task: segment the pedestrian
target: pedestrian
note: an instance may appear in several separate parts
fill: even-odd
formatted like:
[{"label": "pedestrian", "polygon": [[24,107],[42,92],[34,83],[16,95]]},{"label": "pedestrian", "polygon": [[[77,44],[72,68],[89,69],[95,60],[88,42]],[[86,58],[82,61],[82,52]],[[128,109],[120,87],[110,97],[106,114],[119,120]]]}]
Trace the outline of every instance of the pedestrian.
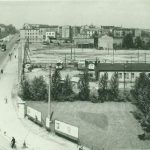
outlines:
[{"label": "pedestrian", "polygon": [[1,69],[1,74],[3,74],[3,69]]},{"label": "pedestrian", "polygon": [[7,101],[7,97],[5,97],[5,103],[9,102]]},{"label": "pedestrian", "polygon": [[11,144],[11,148],[14,148],[15,146],[15,144],[16,142],[14,137],[12,137]]},{"label": "pedestrian", "polygon": [[15,54],[15,58],[16,60],[16,56]]},{"label": "pedestrian", "polygon": [[79,150],[83,150],[83,146],[81,146],[80,145]]}]

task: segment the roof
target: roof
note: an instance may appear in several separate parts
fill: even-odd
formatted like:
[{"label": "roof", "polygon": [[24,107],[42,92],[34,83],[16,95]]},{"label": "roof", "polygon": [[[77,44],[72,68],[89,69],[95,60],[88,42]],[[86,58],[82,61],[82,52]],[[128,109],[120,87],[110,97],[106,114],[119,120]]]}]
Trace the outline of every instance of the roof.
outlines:
[{"label": "roof", "polygon": [[136,72],[150,72],[150,63],[147,64],[143,63],[114,63],[116,64],[108,63],[99,63],[96,68],[98,72],[99,71],[104,71],[109,72],[114,71],[114,72],[120,71],[133,72],[131,71]]}]

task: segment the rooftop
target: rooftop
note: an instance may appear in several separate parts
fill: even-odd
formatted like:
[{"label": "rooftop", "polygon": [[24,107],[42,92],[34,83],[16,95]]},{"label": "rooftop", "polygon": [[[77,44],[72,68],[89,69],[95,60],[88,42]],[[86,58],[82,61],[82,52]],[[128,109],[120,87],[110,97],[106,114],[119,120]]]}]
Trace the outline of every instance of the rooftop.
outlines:
[{"label": "rooftop", "polygon": [[124,71],[133,72],[131,71],[138,72],[150,72],[150,63],[144,64],[146,63],[113,63],[115,64],[109,63],[98,63],[97,67],[96,67],[98,71],[104,71],[109,72],[114,71],[118,72],[116,71]]}]

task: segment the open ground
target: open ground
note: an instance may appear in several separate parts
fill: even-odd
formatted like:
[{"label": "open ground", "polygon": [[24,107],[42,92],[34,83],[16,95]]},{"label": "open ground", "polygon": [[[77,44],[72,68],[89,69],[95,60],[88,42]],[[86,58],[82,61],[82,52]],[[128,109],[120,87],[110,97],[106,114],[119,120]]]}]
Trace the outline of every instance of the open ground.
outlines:
[{"label": "open ground", "polygon": [[[137,62],[146,63],[150,63],[150,51],[144,50],[102,50],[90,49],[82,48],[84,49],[76,48],[72,48],[72,60],[78,61],[87,59],[86,60],[90,59],[91,60],[95,60],[97,59],[101,61],[101,63],[105,63],[103,62],[110,63],[114,62],[119,63],[124,63],[133,61],[131,62],[133,63]],[[50,48],[40,44],[35,45],[31,44],[33,45],[30,45],[30,54],[31,62],[36,63],[55,63],[59,60],[62,60],[64,63],[65,61],[65,56],[67,62],[71,60],[71,48]]]},{"label": "open ground", "polygon": [[[54,113],[52,120],[58,119],[59,120],[73,125],[79,127],[79,138],[81,143],[91,148],[92,147],[98,150],[99,149],[105,148],[105,150],[120,149],[146,149],[150,148],[150,143],[147,139],[147,141],[141,141],[138,139],[138,135],[143,133],[139,123],[137,121],[133,116],[131,112],[135,110],[136,108],[135,106],[128,102],[119,102],[121,103],[114,102],[110,102],[94,104],[90,102],[84,102],[79,101],[75,102],[52,102],[51,107],[51,111],[55,112]],[[44,121],[47,116],[47,103],[43,102],[27,101],[27,105],[28,105],[42,112],[42,117]],[[53,123],[51,127],[53,131],[54,129],[54,125]]]}]

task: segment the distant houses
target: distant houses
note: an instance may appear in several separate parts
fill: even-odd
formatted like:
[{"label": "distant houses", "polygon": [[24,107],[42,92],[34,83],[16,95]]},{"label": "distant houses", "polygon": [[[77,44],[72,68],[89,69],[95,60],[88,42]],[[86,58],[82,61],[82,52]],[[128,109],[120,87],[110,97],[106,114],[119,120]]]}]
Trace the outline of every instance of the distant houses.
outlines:
[{"label": "distant houses", "polygon": [[[140,40],[141,44],[139,44],[139,48],[143,49],[147,49],[150,48],[150,30],[142,29],[131,28],[127,28],[112,26],[96,26],[92,25],[76,26],[72,26],[68,25],[64,26],[50,25],[30,24],[24,24],[22,29],[20,31],[20,35],[21,39],[29,39],[29,42],[33,43],[37,42],[41,42],[41,43],[45,41],[50,42],[51,40],[52,39],[59,40],[63,41],[67,43],[71,43],[80,48],[86,48],[107,49],[120,49],[133,48],[137,48],[136,46],[136,42]],[[130,36],[133,44],[131,44],[128,46],[124,45],[126,44],[125,39],[129,34]]]}]

